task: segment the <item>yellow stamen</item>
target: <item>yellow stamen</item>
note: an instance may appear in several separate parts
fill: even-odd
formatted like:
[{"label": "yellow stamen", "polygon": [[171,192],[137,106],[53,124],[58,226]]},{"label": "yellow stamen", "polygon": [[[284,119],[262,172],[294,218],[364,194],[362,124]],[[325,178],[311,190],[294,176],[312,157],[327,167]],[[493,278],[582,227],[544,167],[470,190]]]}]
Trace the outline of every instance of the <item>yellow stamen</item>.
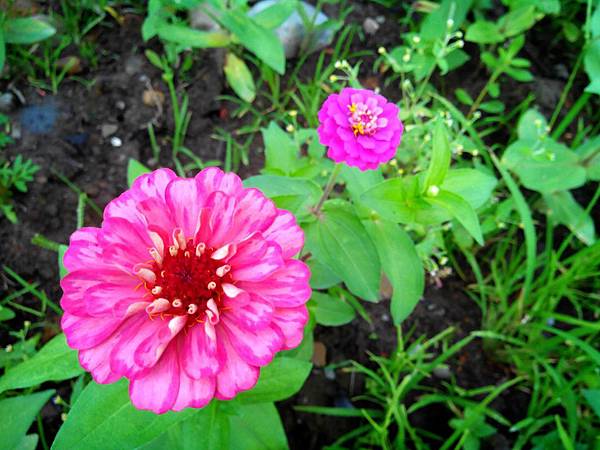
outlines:
[{"label": "yellow stamen", "polygon": [[350,111],[352,113],[356,112],[356,108],[357,108],[355,104],[354,103],[350,105],[348,105],[349,112]]}]

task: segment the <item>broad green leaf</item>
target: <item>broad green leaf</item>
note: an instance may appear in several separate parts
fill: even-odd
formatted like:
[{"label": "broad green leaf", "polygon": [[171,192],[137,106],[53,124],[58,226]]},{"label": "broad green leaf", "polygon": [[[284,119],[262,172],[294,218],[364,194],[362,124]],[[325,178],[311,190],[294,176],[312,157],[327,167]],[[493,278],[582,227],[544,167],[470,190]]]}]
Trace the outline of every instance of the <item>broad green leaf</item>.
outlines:
[{"label": "broad green leaf", "polygon": [[531,28],[536,23],[536,12],[534,6],[524,6],[515,9],[500,18],[498,24],[501,33],[506,37],[510,37],[515,36]]},{"label": "broad green leaf", "polygon": [[39,437],[37,434],[30,434],[25,436],[24,436],[22,440],[20,442],[14,449],[15,450],[34,450],[36,449],[38,445]]},{"label": "broad green leaf", "polygon": [[480,245],[483,245],[483,239],[478,218],[474,210],[468,202],[458,195],[450,192],[441,190],[436,196],[429,196],[425,199],[429,203],[440,207],[448,211],[453,217],[457,219]]},{"label": "broad green leaf", "polygon": [[380,267],[379,259],[375,247],[366,234],[364,227],[358,218],[352,211],[340,205],[328,202],[323,209],[322,215],[318,220],[318,242],[320,247],[322,260],[342,279],[350,291],[357,296],[369,301],[379,301]]},{"label": "broad green leaf", "polygon": [[253,20],[238,10],[226,10],[219,18],[220,23],[237,37],[239,43],[256,55],[260,59],[277,72],[282,75],[285,73],[285,57],[283,47],[276,34],[272,31],[259,25]]},{"label": "broad green leaf", "polygon": [[448,172],[440,188],[458,195],[463,198],[471,205],[473,209],[477,209],[487,202],[491,197],[493,191],[497,184],[497,179],[493,176],[480,170],[463,168],[465,169],[455,169]]},{"label": "broad green leaf", "polygon": [[67,420],[60,429],[52,446],[52,450],[87,450],[92,449],[119,450],[139,447],[153,440],[172,426],[185,419],[197,413],[198,410],[191,408],[178,412],[170,412],[160,415],[147,411],[138,410],[131,403],[128,393],[128,382],[124,379],[108,385],[102,385],[92,382],[86,387],[69,413]]},{"label": "broad green leaf", "polygon": [[406,177],[387,180],[366,191],[361,197],[362,204],[369,207],[383,218],[397,223],[428,225],[438,224],[451,219],[452,216],[443,209],[426,203],[420,191],[419,177]]},{"label": "broad green leaf", "polygon": [[518,124],[518,136],[520,140],[537,141],[548,133],[547,128],[548,126],[546,118],[539,112],[535,109],[528,109],[520,118]]},{"label": "broad green leaf", "polygon": [[218,48],[225,47],[230,44],[230,36],[221,31],[204,31],[196,30],[184,25],[175,24],[171,24],[164,21],[159,21],[156,25],[155,31],[161,39],[187,47],[196,48]]},{"label": "broad green leaf", "polygon": [[60,279],[64,278],[68,272],[65,266],[64,265],[64,255],[68,248],[69,247],[63,244],[60,244],[59,248],[57,253],[58,257],[59,275]]},{"label": "broad green leaf", "polygon": [[262,128],[261,130],[265,146],[265,170],[270,173],[285,175],[290,175],[295,169],[298,158],[299,150],[297,146],[287,133],[280,128],[273,120],[267,128]]},{"label": "broad green leaf", "polygon": [[353,307],[344,301],[344,299],[340,297],[336,297],[326,293],[313,292],[309,306],[309,308],[313,313],[318,324],[328,326],[340,326],[351,322],[354,318],[356,313]]},{"label": "broad green leaf", "polygon": [[557,223],[567,226],[571,232],[573,232],[577,238],[587,245],[593,244],[596,240],[594,222],[590,215],[578,204],[569,191],[560,191],[544,195],[544,199],[549,209],[548,213],[553,219]]},{"label": "broad green leaf", "polygon": [[279,0],[263,10],[252,16],[252,19],[259,25],[268,29],[274,29],[283,24],[296,9],[298,5],[298,0]]},{"label": "broad green leaf", "polygon": [[56,33],[56,29],[47,22],[43,17],[39,16],[40,17],[15,18],[7,19],[4,23],[4,42],[12,44],[32,44],[47,39]]},{"label": "broad green leaf", "polygon": [[479,109],[480,109],[485,112],[492,114],[498,114],[504,111],[505,107],[504,103],[498,100],[493,100],[485,102],[484,102],[480,104]]},{"label": "broad green leaf", "polygon": [[326,289],[335,285],[342,281],[329,267],[314,257],[311,257],[307,262],[308,265],[311,271],[311,275],[310,284],[313,289]]},{"label": "broad green leaf", "polygon": [[483,44],[490,44],[502,42],[504,38],[500,31],[498,26],[496,23],[483,20],[479,20],[470,25],[467,29],[465,39],[467,41]]},{"label": "broad green leaf", "polygon": [[0,379],[0,393],[12,389],[20,389],[38,385],[48,381],[58,381],[73,378],[84,372],[84,369],[80,366],[76,351],[68,347],[65,338],[64,334],[60,334],[51,340],[37,353],[31,358],[9,369]]},{"label": "broad green leaf", "polygon": [[586,399],[591,406],[596,415],[600,418],[600,389],[586,389],[588,390],[583,390],[583,394]]},{"label": "broad green leaf", "polygon": [[[280,450],[288,448],[287,438],[277,410],[273,403],[243,404],[236,415],[229,415],[231,433],[230,446],[231,450]],[[208,448],[223,448],[221,447],[205,447]]]},{"label": "broad green leaf", "polygon": [[298,359],[281,356],[276,358],[269,364],[261,369],[259,380],[254,388],[248,391],[239,394],[236,398],[245,403],[260,403],[278,401],[283,400],[293,395],[301,389],[312,368],[312,363]]},{"label": "broad green leaf", "polygon": [[359,201],[362,194],[369,189],[377,184],[385,181],[380,168],[375,170],[361,171],[357,168],[344,165],[342,168],[340,175],[343,180],[346,184],[346,188],[354,201]]},{"label": "broad green leaf", "polygon": [[6,307],[0,305],[0,322],[5,321],[12,320],[15,316],[15,312],[10,309]]},{"label": "broad green leaf", "polygon": [[[455,31],[459,29],[471,7],[473,0],[442,0],[439,6],[428,15],[425,18],[422,23],[420,35],[422,39],[429,40],[442,39],[448,31]],[[449,18],[453,22],[451,27],[447,26]]]},{"label": "broad green leaf", "polygon": [[433,150],[424,185],[424,192],[426,192],[429,187],[434,186],[438,187],[442,184],[450,165],[451,157],[451,152],[446,129],[443,121],[438,119],[435,125],[432,142],[433,146]]},{"label": "broad green leaf", "polygon": [[518,175],[523,185],[529,189],[544,193],[573,189],[584,184],[586,180],[586,170],[580,163],[577,154],[562,145],[547,138],[542,144],[536,142],[519,140],[509,146],[503,155],[502,160],[503,164]]},{"label": "broad green leaf", "polygon": [[230,417],[225,412],[223,407],[224,403],[214,399],[210,404],[201,409],[197,410],[196,414],[188,415],[187,419],[181,421],[168,428],[168,430],[152,441],[142,447],[138,447],[138,450],[163,450],[167,449],[188,450],[211,449],[226,449],[230,448],[234,450],[234,447],[230,447]]},{"label": "broad green leaf", "polygon": [[382,263],[383,269],[393,287],[393,293],[390,308],[394,323],[398,325],[410,314],[423,294],[424,290],[424,272],[422,263],[416,251],[414,244],[408,235],[399,225],[382,220],[364,221],[365,226],[377,249]]},{"label": "broad green leaf", "polygon": [[584,89],[588,92],[600,95],[600,39],[594,40],[585,52],[584,59],[584,67],[587,74],[590,79],[590,84]]},{"label": "broad green leaf", "polygon": [[135,159],[131,158],[128,160],[127,175],[128,186],[131,187],[136,178],[143,174],[151,172],[151,170],[141,163]]},{"label": "broad green leaf", "polygon": [[242,99],[249,103],[253,102],[256,96],[256,89],[252,75],[245,62],[230,51],[226,56],[224,70],[228,83],[237,95]]},{"label": "broad green leaf", "polygon": [[322,194],[321,187],[311,180],[299,178],[292,178],[274,175],[260,175],[247,178],[244,182],[244,186],[248,188],[259,188],[265,195],[273,200],[279,208],[286,209],[296,214],[307,213],[310,206],[314,206],[319,200]]},{"label": "broad green leaf", "polygon": [[0,416],[2,419],[0,422],[0,449],[12,450],[18,447],[22,442],[35,417],[43,406],[53,394],[55,390],[47,390],[28,395],[6,398],[0,401]]}]

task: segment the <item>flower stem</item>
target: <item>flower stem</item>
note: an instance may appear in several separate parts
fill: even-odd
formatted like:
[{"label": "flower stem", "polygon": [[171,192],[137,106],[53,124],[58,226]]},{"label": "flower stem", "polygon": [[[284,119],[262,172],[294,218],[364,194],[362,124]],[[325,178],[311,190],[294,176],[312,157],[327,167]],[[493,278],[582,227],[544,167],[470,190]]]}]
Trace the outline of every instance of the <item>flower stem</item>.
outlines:
[{"label": "flower stem", "polygon": [[313,211],[315,215],[319,214],[325,201],[326,201],[333,188],[335,184],[336,179],[340,172],[343,164],[336,164],[331,174],[324,191],[317,205]]}]

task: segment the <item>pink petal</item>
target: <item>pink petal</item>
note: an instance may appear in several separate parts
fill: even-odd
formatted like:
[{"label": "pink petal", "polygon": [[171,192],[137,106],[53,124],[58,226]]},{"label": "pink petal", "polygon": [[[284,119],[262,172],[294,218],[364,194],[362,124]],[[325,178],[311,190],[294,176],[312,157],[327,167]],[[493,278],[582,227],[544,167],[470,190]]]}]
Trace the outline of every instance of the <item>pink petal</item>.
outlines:
[{"label": "pink petal", "polygon": [[294,307],[304,305],[310,297],[312,291],[309,285],[310,271],[306,264],[297,260],[289,260],[285,262],[285,266],[275,272],[268,278],[259,283],[255,282],[245,281],[238,283],[238,287],[250,293],[254,293],[259,295],[276,307]]},{"label": "pink petal", "polygon": [[83,297],[83,303],[88,314],[94,317],[101,317],[124,318],[129,307],[136,302],[149,302],[151,297],[146,289],[141,288],[136,291],[136,280],[132,279],[129,284],[100,283],[86,290]]},{"label": "pink petal", "polygon": [[250,295],[244,292],[233,299],[225,298],[224,305],[226,309],[226,316],[248,330],[261,329],[266,327],[272,323],[273,306],[269,302],[257,295]]},{"label": "pink petal", "polygon": [[63,261],[65,268],[70,271],[82,268],[87,268],[99,265],[102,260],[102,249],[98,243],[98,235],[101,229],[90,227],[83,227],[71,234],[69,247],[65,253]]},{"label": "pink petal", "polygon": [[169,328],[170,320],[163,320],[159,318],[151,320],[144,311],[129,318],[120,328],[118,341],[111,355],[110,364],[113,371],[133,379],[146,369],[156,364],[168,344],[177,334],[179,330]]},{"label": "pink petal", "polygon": [[249,188],[251,189],[244,189],[243,193],[238,195],[235,216],[234,214],[233,224],[229,232],[229,241],[235,243],[239,242],[247,237],[253,232],[265,230],[270,226],[277,215],[277,210],[272,200],[268,199],[262,192],[257,189]]},{"label": "pink petal", "polygon": [[301,343],[305,326],[308,321],[308,311],[305,305],[292,308],[276,308],[273,314],[273,322],[281,331],[285,338],[283,349],[289,349],[297,347]]},{"label": "pink petal", "polygon": [[99,345],[113,333],[119,326],[121,322],[115,319],[111,319],[86,317],[79,317],[65,312],[61,320],[61,326],[65,334],[68,344],[71,348],[83,350]]},{"label": "pink petal", "polygon": [[[180,376],[179,391],[172,409],[176,412],[188,407],[201,408],[207,405],[212,399],[214,395],[216,384],[216,380],[214,376],[204,377],[200,379],[196,379],[189,377],[185,371],[180,369]],[[180,368],[185,360],[180,356]]]},{"label": "pink petal", "polygon": [[203,326],[199,325],[195,325],[188,330],[187,334],[183,335],[178,338],[179,344],[179,350],[181,357],[181,366],[191,378],[200,379],[204,377],[211,377],[217,374],[221,368],[223,363],[218,357],[217,341],[210,338],[205,332]]},{"label": "pink petal", "polygon": [[110,353],[116,343],[115,335],[113,335],[101,343],[99,345],[79,352],[79,360],[82,367],[91,373],[93,378],[97,383],[104,384],[112,383],[119,379],[121,376],[113,372],[110,367]]},{"label": "pink petal", "polygon": [[304,245],[304,232],[298,225],[295,216],[291,213],[284,210],[278,210],[277,216],[271,225],[263,233],[264,239],[276,242],[281,247],[283,259],[289,259],[298,253]]},{"label": "pink petal", "polygon": [[173,217],[176,226],[182,229],[186,237],[192,237],[197,230],[200,210],[202,206],[203,200],[202,193],[197,192],[197,185],[194,179],[175,179],[168,184],[166,191],[166,202],[168,206],[170,216]]},{"label": "pink petal", "polygon": [[237,353],[229,340],[227,333],[219,326],[217,329],[217,337],[219,344],[219,351],[220,357],[224,362],[222,370],[218,373],[216,378],[217,382],[215,397],[222,400],[228,400],[233,398],[238,392],[250,389],[255,386],[259,376],[259,369],[256,367],[245,362]]},{"label": "pink petal", "polygon": [[[229,243],[229,234],[233,224],[234,217],[236,206],[236,202],[235,198],[220,191],[210,194],[206,203],[206,207],[210,210],[210,214],[208,218],[211,234],[204,236],[203,242],[210,246],[217,248]],[[202,227],[205,231],[205,225],[203,222]]]},{"label": "pink petal", "polygon": [[242,327],[234,321],[230,319],[230,315],[223,318],[222,325],[229,335],[230,341],[235,350],[240,357],[249,364],[259,366],[263,366],[269,364],[272,360],[275,354],[282,348],[284,337],[280,330],[275,327],[268,327],[258,330],[250,330]]},{"label": "pink petal", "polygon": [[284,265],[281,248],[278,244],[266,242],[266,251],[259,259],[252,261],[243,258],[237,259],[240,250],[231,261],[232,271],[232,275],[235,280],[242,281],[251,281],[255,282],[264,280]]},{"label": "pink petal", "polygon": [[175,345],[171,345],[166,350],[156,365],[142,377],[131,380],[129,388],[129,394],[133,404],[136,408],[144,410],[149,410],[159,414],[166,412],[172,408],[178,396],[180,387],[180,371],[178,361],[177,349]]},{"label": "pink petal", "polygon": [[224,173],[221,169],[214,167],[210,167],[199,172],[194,181],[197,183],[199,192],[206,196],[216,191],[220,191],[231,196],[236,196],[238,192],[243,189],[242,181],[235,173]]}]

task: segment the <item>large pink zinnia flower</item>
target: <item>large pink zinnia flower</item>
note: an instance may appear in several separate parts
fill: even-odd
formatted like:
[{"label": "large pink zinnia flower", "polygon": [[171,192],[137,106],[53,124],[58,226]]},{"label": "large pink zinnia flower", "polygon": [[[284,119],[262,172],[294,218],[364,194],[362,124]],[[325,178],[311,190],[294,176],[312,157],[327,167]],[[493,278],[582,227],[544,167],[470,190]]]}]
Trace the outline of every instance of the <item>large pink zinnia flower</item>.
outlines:
[{"label": "large pink zinnia flower", "polygon": [[279,209],[257,189],[246,189],[238,176],[209,167],[192,179],[180,178],[166,168],[139,177],[130,189],[107,205],[101,228],[82,228],[73,234],[63,262],[70,273],[60,282],[64,293],[60,303],[65,311],[61,324],[69,345],[79,351],[79,360],[98,383],[111,383],[123,376],[130,379],[130,396],[135,407],[160,413],[191,407],[204,407],[212,398],[231,399],[239,392],[254,387],[261,367],[269,363],[276,352],[295,347],[301,342],[307,318],[306,300],[310,297],[309,270],[303,262],[292,258],[303,246],[304,235],[291,213]]},{"label": "large pink zinnia flower", "polygon": [[327,155],[337,163],[345,162],[350,166],[358,167],[362,171],[369,169],[375,169],[382,163],[387,162],[395,156],[403,131],[403,125],[398,116],[399,108],[393,103],[387,101],[384,97],[369,90],[361,89],[345,88],[338,94],[333,94],[328,97],[322,106],[318,114],[320,124],[318,131],[320,143],[328,147]]}]

